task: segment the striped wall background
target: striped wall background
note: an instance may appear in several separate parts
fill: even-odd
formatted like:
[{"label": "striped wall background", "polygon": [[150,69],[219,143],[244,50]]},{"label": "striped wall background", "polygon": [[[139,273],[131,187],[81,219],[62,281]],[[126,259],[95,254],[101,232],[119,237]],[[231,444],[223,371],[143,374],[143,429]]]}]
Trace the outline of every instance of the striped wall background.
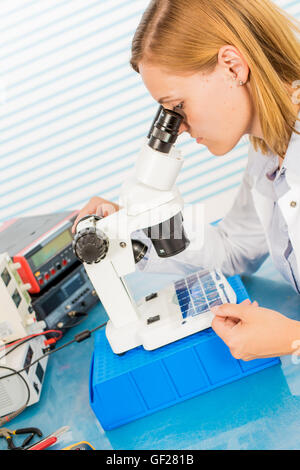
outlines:
[{"label": "striped wall background", "polygon": [[[80,208],[95,194],[117,202],[120,186],[133,167],[136,154],[157,110],[157,105],[147,92],[139,76],[128,65],[132,35],[149,0],[0,0],[0,223],[15,216],[30,215]],[[209,219],[214,220],[222,217],[231,204],[246,165],[248,141],[244,138],[227,157],[218,158],[211,156],[208,151],[183,135],[178,142],[185,156],[185,166],[179,177],[180,189],[187,203],[206,201]],[[276,0],[279,4],[296,17],[300,17],[300,1]]]}]

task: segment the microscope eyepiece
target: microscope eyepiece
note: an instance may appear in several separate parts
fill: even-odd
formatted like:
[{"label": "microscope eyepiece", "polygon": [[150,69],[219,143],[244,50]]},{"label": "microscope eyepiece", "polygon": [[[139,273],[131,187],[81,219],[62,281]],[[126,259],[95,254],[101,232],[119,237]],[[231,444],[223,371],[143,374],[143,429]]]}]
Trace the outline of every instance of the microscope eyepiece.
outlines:
[{"label": "microscope eyepiece", "polygon": [[152,124],[150,131],[148,135],[149,140],[148,145],[153,149],[159,151],[163,153],[169,153],[172,147],[177,139],[180,126],[183,120],[182,116],[174,111],[165,109],[161,105],[157,114]]}]

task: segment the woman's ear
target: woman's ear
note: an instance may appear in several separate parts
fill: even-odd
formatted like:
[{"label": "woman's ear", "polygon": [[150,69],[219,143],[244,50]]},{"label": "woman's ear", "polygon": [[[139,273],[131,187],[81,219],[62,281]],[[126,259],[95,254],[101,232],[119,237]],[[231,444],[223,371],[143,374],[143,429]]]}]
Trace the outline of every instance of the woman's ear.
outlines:
[{"label": "woman's ear", "polygon": [[233,46],[227,45],[222,47],[219,51],[218,56],[218,62],[220,66],[222,66],[231,77],[232,79],[236,79],[244,84],[248,81],[249,75],[250,70],[248,65],[242,54]]}]

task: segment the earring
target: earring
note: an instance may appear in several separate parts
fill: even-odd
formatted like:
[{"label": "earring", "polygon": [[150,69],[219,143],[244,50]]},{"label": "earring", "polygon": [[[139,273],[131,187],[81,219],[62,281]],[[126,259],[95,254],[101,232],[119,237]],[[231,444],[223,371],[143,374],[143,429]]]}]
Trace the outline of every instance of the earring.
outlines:
[{"label": "earring", "polygon": [[241,80],[239,80],[239,85],[242,86],[244,85],[244,82]]}]

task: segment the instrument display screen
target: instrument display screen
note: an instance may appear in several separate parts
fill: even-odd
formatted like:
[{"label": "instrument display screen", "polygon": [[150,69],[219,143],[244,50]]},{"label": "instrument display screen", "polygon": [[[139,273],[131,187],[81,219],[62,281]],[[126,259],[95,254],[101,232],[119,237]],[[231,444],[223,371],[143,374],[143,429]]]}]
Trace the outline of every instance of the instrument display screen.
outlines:
[{"label": "instrument display screen", "polygon": [[69,230],[66,230],[53,240],[47,244],[31,257],[31,259],[34,265],[35,269],[39,268],[43,264],[45,263],[54,256],[60,251],[72,242],[72,238]]}]

